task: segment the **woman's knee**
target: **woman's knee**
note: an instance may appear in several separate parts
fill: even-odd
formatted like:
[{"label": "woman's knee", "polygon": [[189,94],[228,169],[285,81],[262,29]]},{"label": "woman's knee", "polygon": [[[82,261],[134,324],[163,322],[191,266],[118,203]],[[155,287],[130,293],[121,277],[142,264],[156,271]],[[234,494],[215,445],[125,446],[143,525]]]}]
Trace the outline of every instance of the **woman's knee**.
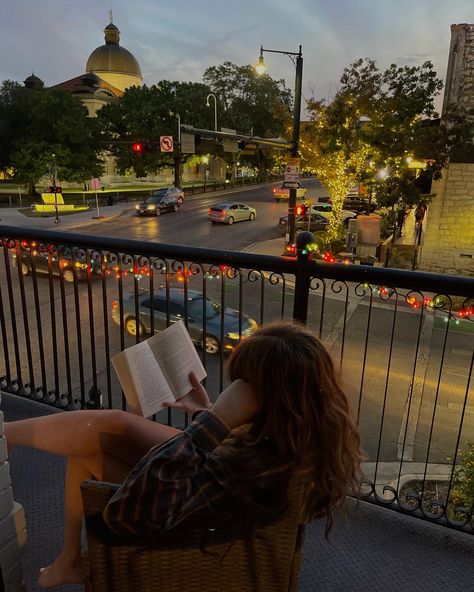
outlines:
[{"label": "woman's knee", "polygon": [[119,435],[126,432],[133,422],[133,417],[130,413],[120,410],[101,410],[93,413],[95,414],[93,419],[94,427],[99,434],[106,434]]}]

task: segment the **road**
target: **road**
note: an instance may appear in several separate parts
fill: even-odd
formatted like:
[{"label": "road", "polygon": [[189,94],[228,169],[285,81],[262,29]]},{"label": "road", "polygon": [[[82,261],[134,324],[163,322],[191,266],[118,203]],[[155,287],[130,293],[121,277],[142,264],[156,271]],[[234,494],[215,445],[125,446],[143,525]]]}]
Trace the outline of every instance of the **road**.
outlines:
[{"label": "road", "polygon": [[[344,380],[358,416],[369,460],[395,461],[400,455],[420,461],[443,462],[453,453],[461,420],[463,424],[461,443],[474,438],[474,410],[469,372],[474,334],[456,330],[456,326],[433,323],[429,312],[425,323],[420,323],[420,312],[401,305],[396,313],[392,302],[383,302],[377,297],[360,297],[351,292],[347,311],[344,296],[333,292],[328,281],[324,299],[322,287],[310,294],[309,325],[315,329],[331,349],[337,362],[341,361]],[[21,376],[23,382],[46,383],[48,391],[69,392],[86,399],[95,374],[105,404],[121,405],[120,388],[108,361],[110,356],[133,343],[135,338],[120,332],[120,328],[110,320],[111,303],[134,288],[134,276],[97,278],[88,291],[87,281],[74,286],[38,276],[36,292],[31,276],[25,278],[23,299],[17,271],[14,267],[9,282],[2,261],[0,279],[9,356],[3,359],[2,374],[9,363],[11,376]],[[232,199],[257,207],[257,220],[228,226],[212,225],[206,219],[207,208],[230,197],[207,195],[188,197],[180,211],[155,218],[137,218],[131,211],[113,220],[88,224],[73,232],[167,243],[238,250],[255,242],[280,236],[276,228],[277,218],[287,212],[287,204],[274,202],[269,186],[233,193]],[[292,284],[273,286],[259,274],[245,274],[237,278],[195,276],[189,280],[190,289],[206,290],[208,295],[261,322],[291,316],[293,293]],[[224,380],[223,358],[207,356],[208,388],[215,396]],[[310,198],[324,192],[315,180],[306,181]],[[150,278],[137,279],[137,289],[147,288]],[[155,286],[164,278],[156,274]],[[41,351],[43,355],[43,379],[41,375]],[[172,285],[181,285],[171,278]],[[467,392],[467,405],[463,412]]]},{"label": "road", "polygon": [[[286,202],[277,203],[272,197],[271,185],[260,187],[254,187],[218,197],[212,194],[204,194],[193,196],[187,196],[183,205],[178,212],[167,213],[157,217],[136,217],[133,206],[120,217],[99,223],[85,225],[81,231],[93,235],[103,235],[170,244],[177,244],[193,246],[202,246],[219,249],[241,250],[254,242],[272,239],[281,236],[277,228],[278,218],[287,214],[288,206]],[[251,222],[241,222],[230,225],[213,224],[207,220],[207,208],[229,200],[242,202],[257,209],[257,218]],[[325,191],[316,179],[307,179],[303,181],[308,190],[307,199],[314,199],[319,195],[326,195]]]}]

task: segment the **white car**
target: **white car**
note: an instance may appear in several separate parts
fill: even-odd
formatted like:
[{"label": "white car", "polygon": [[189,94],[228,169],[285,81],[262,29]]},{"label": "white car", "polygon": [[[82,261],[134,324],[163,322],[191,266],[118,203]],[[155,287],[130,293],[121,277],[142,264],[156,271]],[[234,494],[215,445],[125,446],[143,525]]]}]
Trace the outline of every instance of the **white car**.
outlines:
[{"label": "white car", "polygon": [[[331,218],[333,208],[332,204],[324,203],[317,203],[311,206],[311,212],[318,213],[326,218]],[[356,218],[358,213],[343,209],[340,214],[340,218],[344,225],[348,225],[349,219]]]},{"label": "white car", "polygon": [[304,199],[308,190],[298,182],[285,182],[279,187],[273,188],[273,196],[276,201],[285,200],[289,200],[290,190],[292,188],[296,188],[297,194],[297,199]]}]

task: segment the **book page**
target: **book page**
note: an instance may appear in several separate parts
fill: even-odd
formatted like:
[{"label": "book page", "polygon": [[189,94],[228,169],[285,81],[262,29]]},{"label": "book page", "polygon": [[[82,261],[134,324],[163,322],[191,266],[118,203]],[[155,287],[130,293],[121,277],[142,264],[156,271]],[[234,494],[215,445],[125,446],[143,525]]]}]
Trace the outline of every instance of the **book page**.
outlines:
[{"label": "book page", "polygon": [[174,401],[174,396],[160,367],[147,341],[145,341],[128,348],[111,359],[118,376],[127,401],[133,407],[138,406],[143,416],[148,417],[162,409],[164,401]]},{"label": "book page", "polygon": [[189,378],[190,371],[194,371],[199,381],[203,380],[207,374],[197,352],[190,336],[183,321],[180,321],[175,323],[162,332],[152,337],[147,341],[167,380],[176,399],[183,397],[193,388]]}]

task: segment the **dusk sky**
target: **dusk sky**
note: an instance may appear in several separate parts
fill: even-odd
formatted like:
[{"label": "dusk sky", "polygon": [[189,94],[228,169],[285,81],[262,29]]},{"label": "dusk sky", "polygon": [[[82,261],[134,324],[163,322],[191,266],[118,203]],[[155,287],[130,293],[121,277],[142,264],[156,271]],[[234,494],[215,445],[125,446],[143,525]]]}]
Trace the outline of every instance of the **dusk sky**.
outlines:
[{"label": "dusk sky", "polygon": [[[237,64],[254,64],[258,58],[260,45],[270,49],[297,51],[299,44],[303,46],[304,68],[303,95],[329,98],[334,94],[343,68],[360,57],[371,57],[382,69],[391,63],[417,65],[431,59],[439,76],[445,80],[451,23],[474,22],[473,0],[417,0],[251,0],[229,1],[221,0],[178,0],[164,2],[159,0],[39,0],[17,0],[10,2],[4,1],[0,24],[0,81],[7,79],[22,81],[33,71],[49,86],[84,73],[88,56],[95,48],[104,43],[103,30],[109,21],[109,10],[113,9],[113,20],[121,32],[121,44],[134,54],[140,64],[145,83],[152,84],[162,79],[200,81],[205,68],[228,60]],[[294,89],[294,68],[288,57],[268,54],[265,58],[270,76],[285,79],[290,89]]]}]

